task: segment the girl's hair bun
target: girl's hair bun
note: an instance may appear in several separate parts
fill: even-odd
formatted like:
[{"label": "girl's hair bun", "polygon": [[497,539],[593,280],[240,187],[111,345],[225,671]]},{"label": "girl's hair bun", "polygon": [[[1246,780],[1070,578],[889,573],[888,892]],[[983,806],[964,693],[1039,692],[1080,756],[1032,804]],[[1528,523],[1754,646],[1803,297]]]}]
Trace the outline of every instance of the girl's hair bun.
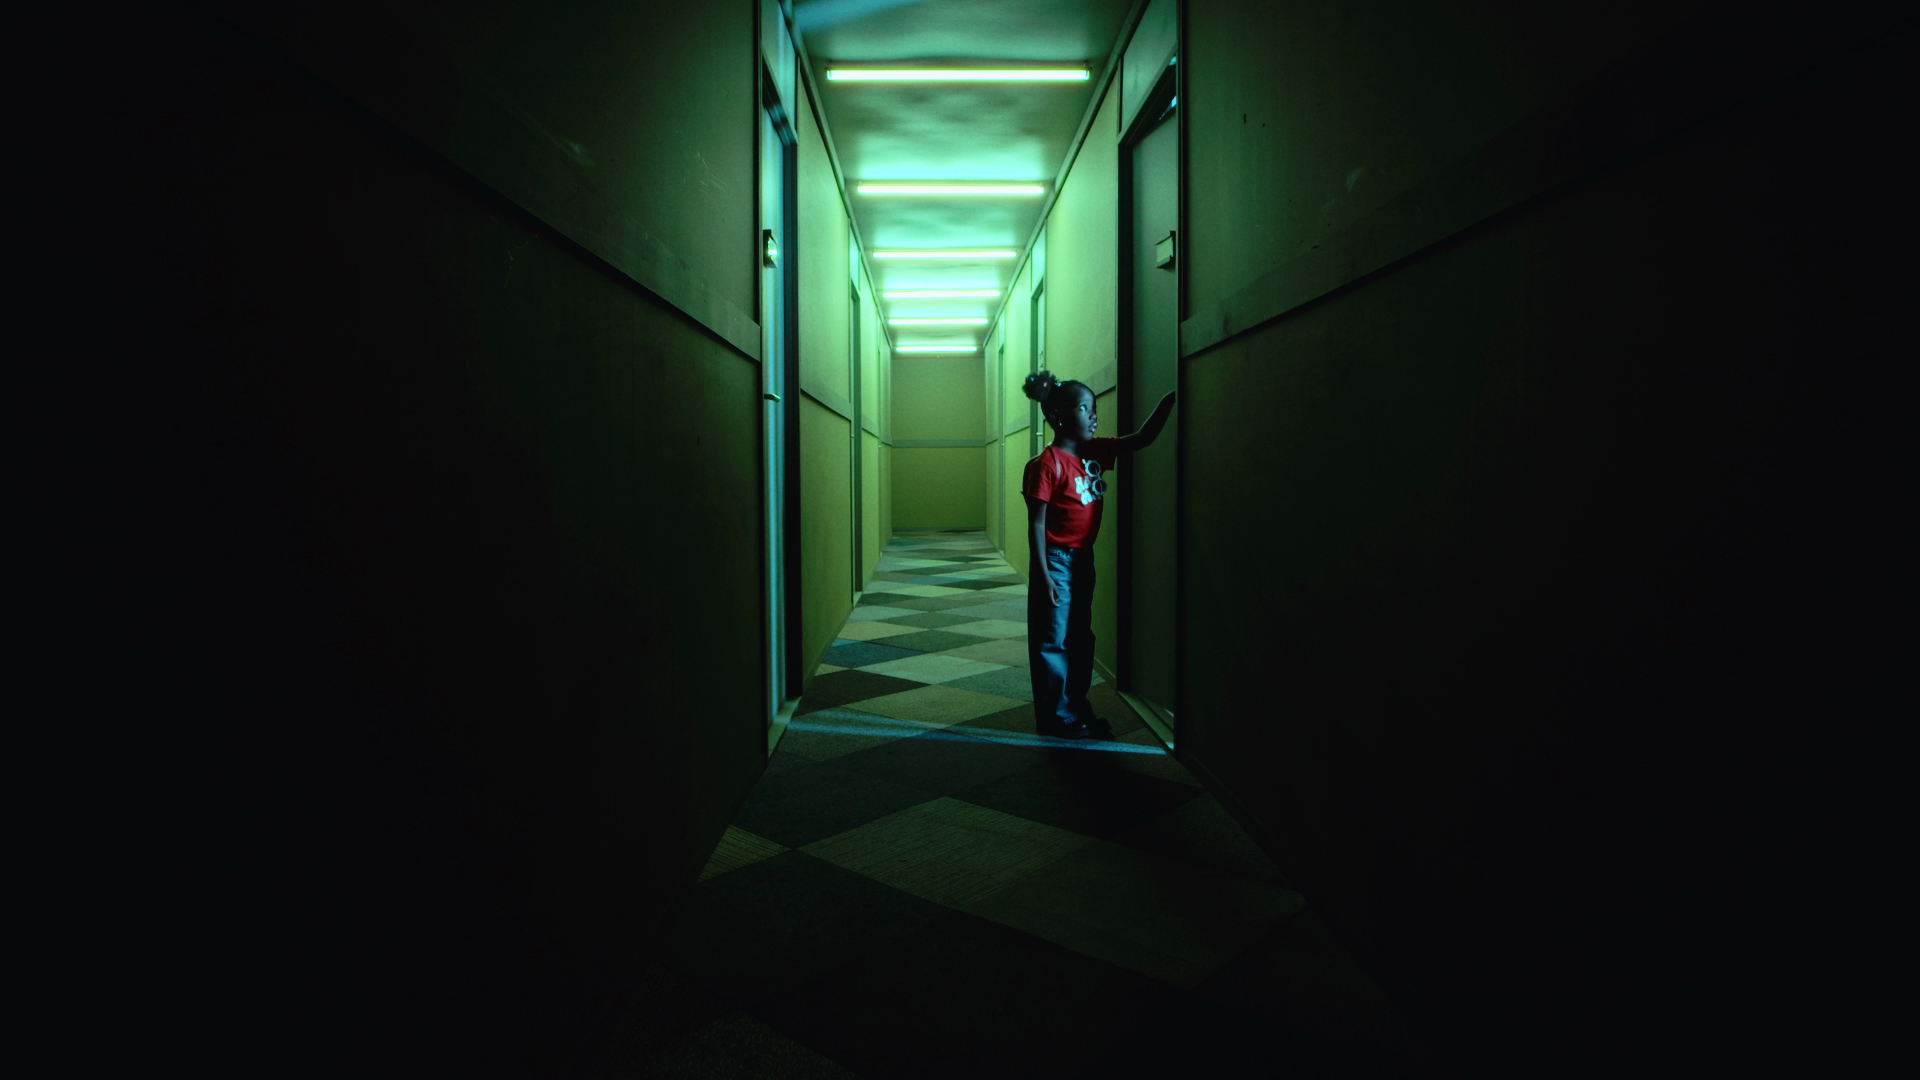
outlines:
[{"label": "girl's hair bun", "polygon": [[1023,393],[1033,401],[1044,403],[1047,397],[1053,389],[1060,385],[1058,378],[1048,371],[1042,370],[1027,377],[1022,387]]}]

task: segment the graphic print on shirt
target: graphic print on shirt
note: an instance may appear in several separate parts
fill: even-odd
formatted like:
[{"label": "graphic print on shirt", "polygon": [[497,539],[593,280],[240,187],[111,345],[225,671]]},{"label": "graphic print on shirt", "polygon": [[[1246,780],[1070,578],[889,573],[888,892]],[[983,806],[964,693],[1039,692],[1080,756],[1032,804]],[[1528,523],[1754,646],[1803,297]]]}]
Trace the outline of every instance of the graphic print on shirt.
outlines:
[{"label": "graphic print on shirt", "polygon": [[1074,477],[1074,492],[1083,506],[1103,498],[1106,490],[1106,483],[1101,474],[1102,470],[1099,462],[1089,459],[1082,459],[1081,463],[1086,474]]}]

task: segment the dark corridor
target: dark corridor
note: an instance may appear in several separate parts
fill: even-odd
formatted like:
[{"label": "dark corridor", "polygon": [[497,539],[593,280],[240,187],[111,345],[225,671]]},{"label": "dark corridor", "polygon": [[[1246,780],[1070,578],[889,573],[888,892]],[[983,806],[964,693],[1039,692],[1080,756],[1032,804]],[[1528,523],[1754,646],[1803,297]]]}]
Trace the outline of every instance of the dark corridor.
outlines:
[{"label": "dark corridor", "polygon": [[[1913,9],[1869,0],[1790,10],[1703,1],[735,0],[110,2],[34,12],[22,35],[22,266],[15,346],[17,677],[29,840],[28,1023],[77,1075],[182,1067],[202,1076],[562,1078],[672,1058],[687,1076],[734,1049],[820,1074],[1569,1077],[1901,1074],[1894,922],[1905,676],[1908,282]],[[1114,429],[1179,391],[1167,441],[1115,469],[1092,606],[1099,705],[1122,735],[1107,751],[1063,751],[1021,726],[1022,470],[1041,436],[1020,382],[1038,367],[1084,384]],[[824,844],[928,805],[1072,846],[1016,885],[1054,900],[1107,880],[1127,911],[1064,927],[826,857]],[[1141,149],[1170,179],[1137,229],[1124,194]],[[900,562],[929,536],[967,536],[969,572]],[[1175,963],[1197,903],[1223,937]],[[1192,874],[1072,877],[1099,859]]]}]

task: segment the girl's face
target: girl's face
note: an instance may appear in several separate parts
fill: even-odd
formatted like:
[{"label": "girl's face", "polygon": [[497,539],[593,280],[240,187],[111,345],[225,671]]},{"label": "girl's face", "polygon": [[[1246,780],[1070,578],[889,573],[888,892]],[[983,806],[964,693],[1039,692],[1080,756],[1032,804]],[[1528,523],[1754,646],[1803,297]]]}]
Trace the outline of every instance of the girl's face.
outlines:
[{"label": "girl's face", "polygon": [[1056,417],[1056,429],[1060,435],[1070,440],[1081,441],[1095,437],[1098,427],[1097,405],[1091,391],[1077,387],[1073,389],[1075,397],[1072,407],[1064,411]]}]

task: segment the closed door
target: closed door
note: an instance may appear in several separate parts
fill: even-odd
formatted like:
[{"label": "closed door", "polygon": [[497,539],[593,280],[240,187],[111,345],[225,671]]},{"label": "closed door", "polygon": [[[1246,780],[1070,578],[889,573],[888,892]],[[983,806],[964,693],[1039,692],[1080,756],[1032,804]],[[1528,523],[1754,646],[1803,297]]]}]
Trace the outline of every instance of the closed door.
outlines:
[{"label": "closed door", "polygon": [[[1177,381],[1178,133],[1174,110],[1168,107],[1158,121],[1131,145],[1128,160],[1131,194],[1127,284],[1131,291],[1126,428],[1137,430],[1163,395],[1175,389]],[[1176,635],[1177,413],[1152,446],[1124,463],[1122,503],[1127,524],[1122,543],[1126,614],[1122,680],[1125,687],[1171,717],[1177,701],[1175,654]]]},{"label": "closed door", "polygon": [[788,324],[791,316],[788,284],[792,255],[785,249],[789,174],[789,149],[776,113],[762,112],[760,207],[761,235],[762,420],[767,566],[768,721],[770,725],[790,693],[791,607],[786,519],[788,515],[787,451],[788,435],[787,380]]},{"label": "closed door", "polygon": [[855,594],[861,591],[864,581],[864,475],[862,419],[865,407],[862,362],[862,333],[861,300],[857,285],[850,285],[849,308],[850,351],[849,366],[851,397],[851,444],[849,449],[851,466],[850,490],[852,494],[851,546],[852,558],[852,589]]}]

